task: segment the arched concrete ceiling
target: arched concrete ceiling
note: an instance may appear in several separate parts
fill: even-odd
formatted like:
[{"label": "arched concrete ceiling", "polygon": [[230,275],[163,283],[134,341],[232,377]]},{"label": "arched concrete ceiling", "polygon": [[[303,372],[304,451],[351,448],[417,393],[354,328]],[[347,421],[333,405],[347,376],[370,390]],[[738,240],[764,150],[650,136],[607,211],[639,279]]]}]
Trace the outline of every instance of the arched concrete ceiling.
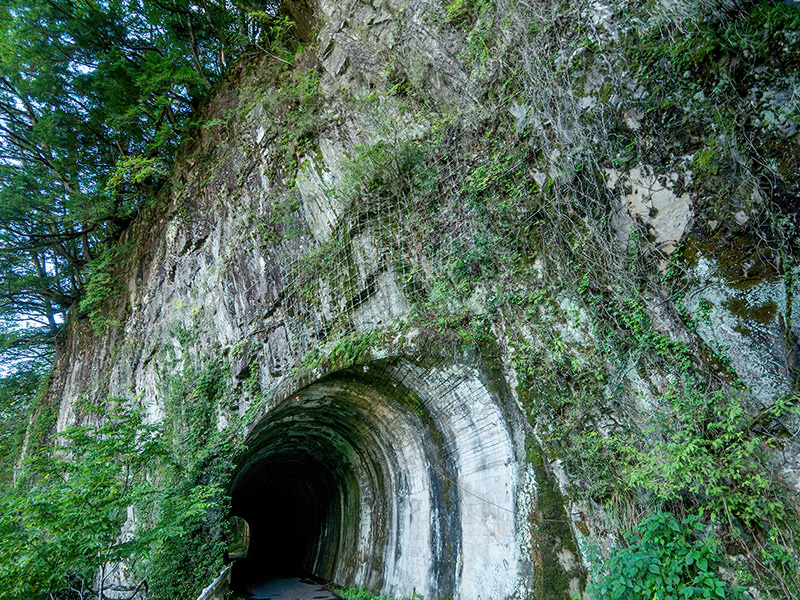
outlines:
[{"label": "arched concrete ceiling", "polygon": [[239,569],[243,578],[273,575],[313,575],[342,584],[366,585],[392,595],[408,596],[415,591],[427,598],[505,598],[512,595],[525,563],[519,548],[524,535],[516,505],[525,479],[519,430],[522,420],[489,391],[476,371],[457,365],[422,366],[404,358],[373,362],[330,375],[280,400],[256,423],[247,440],[248,448],[232,485],[233,512],[250,522],[252,537],[251,555]]}]

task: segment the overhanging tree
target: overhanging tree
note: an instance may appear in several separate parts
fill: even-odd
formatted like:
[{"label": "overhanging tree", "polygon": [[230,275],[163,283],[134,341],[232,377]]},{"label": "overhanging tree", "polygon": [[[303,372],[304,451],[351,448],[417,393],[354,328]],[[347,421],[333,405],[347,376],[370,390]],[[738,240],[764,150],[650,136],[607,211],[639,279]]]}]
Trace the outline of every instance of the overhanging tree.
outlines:
[{"label": "overhanging tree", "polygon": [[78,301],[84,282],[84,268],[117,236],[164,181],[177,148],[191,124],[191,118],[231,60],[269,35],[270,20],[279,21],[277,4],[246,6],[223,1],[153,0],[0,0],[0,320],[7,336],[17,339],[6,348],[39,349],[39,343],[53,338],[66,311]]}]

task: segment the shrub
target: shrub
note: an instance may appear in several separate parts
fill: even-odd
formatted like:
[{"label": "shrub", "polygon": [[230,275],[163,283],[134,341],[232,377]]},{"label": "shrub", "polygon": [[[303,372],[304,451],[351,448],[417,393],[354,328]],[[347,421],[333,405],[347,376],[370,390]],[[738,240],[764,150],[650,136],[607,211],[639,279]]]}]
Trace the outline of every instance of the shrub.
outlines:
[{"label": "shrub", "polygon": [[738,588],[734,588],[720,577],[721,549],[716,537],[702,524],[697,516],[691,515],[680,521],[669,512],[655,512],[641,521],[635,531],[626,535],[629,546],[613,550],[604,567],[604,572],[588,589],[590,597],[600,600],[681,600],[694,598],[713,599],[745,599],[744,593]]}]

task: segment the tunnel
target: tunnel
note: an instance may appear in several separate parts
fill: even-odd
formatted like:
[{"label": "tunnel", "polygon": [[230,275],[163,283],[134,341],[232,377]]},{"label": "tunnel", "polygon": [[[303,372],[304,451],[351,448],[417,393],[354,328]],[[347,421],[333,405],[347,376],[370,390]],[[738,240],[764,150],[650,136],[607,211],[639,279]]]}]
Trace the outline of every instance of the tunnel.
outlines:
[{"label": "tunnel", "polygon": [[236,561],[233,571],[234,586],[241,589],[271,578],[312,577],[346,586],[365,586],[373,591],[404,598],[417,593],[427,598],[502,598],[512,595],[514,582],[508,573],[520,569],[519,526],[514,511],[519,481],[517,450],[506,413],[473,372],[423,367],[411,361],[395,359],[363,364],[328,376],[276,400],[255,423],[246,440],[247,449],[238,466],[231,488],[232,514],[248,521],[251,541],[247,557]]}]

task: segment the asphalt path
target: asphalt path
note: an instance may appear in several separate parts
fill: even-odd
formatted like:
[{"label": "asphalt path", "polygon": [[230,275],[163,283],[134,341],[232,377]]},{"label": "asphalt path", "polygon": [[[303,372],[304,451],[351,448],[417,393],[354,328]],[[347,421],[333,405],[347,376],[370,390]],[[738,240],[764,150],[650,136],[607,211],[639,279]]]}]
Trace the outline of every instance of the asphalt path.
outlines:
[{"label": "asphalt path", "polygon": [[250,600],[341,600],[341,598],[318,584],[306,579],[294,578],[290,579],[279,579],[257,584],[252,584],[247,588]]}]

